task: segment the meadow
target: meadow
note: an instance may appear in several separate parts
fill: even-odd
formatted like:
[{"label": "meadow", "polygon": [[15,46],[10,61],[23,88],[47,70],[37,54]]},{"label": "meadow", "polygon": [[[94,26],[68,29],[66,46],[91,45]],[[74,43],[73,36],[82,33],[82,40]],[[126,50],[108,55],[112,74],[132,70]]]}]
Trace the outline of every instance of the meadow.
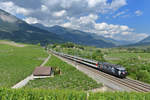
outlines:
[{"label": "meadow", "polygon": [[54,56],[51,56],[51,57],[47,64],[45,65],[47,66],[51,66],[53,68],[60,69],[61,73],[62,74],[58,74],[53,77],[45,79],[39,79],[31,81],[27,84],[25,88],[38,88],[55,89],[63,89],[80,90],[89,90],[100,87],[103,85],[101,84],[97,84],[97,82],[90,78],[86,75],[79,71],[77,69],[63,61],[58,58]]},{"label": "meadow", "polygon": [[35,67],[40,65],[43,61],[48,55],[47,52],[45,52],[43,48],[39,47],[40,46],[27,45],[24,47],[19,47],[11,45],[5,44],[0,44],[0,87],[11,87],[20,81],[25,78],[29,75],[31,75]]}]

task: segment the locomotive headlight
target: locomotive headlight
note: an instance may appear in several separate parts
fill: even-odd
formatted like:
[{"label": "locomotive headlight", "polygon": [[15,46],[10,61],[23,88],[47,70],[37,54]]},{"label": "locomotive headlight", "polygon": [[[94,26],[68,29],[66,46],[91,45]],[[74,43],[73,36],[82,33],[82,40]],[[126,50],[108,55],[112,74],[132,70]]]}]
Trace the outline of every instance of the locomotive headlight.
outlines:
[{"label": "locomotive headlight", "polygon": [[118,71],[119,75],[121,74],[121,71]]}]

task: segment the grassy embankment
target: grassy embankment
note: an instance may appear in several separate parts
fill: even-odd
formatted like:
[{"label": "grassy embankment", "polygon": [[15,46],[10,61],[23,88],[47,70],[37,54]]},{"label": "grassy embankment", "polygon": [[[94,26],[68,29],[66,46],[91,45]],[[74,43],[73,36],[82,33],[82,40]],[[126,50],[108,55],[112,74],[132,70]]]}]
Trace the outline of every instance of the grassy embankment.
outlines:
[{"label": "grassy embankment", "polygon": [[13,44],[9,44],[1,43],[0,46],[0,87],[11,87],[32,73],[35,67],[40,65],[43,61],[48,55],[44,50],[43,48],[36,46],[31,45],[27,45],[23,47],[17,47],[17,46]]},{"label": "grassy embankment", "polygon": [[93,80],[86,75],[79,71],[75,68],[73,66],[69,65],[61,60],[54,56],[51,56],[51,57],[47,64],[45,65],[48,66],[52,66],[53,68],[60,69],[61,73],[59,76],[59,74],[54,77],[49,78],[45,79],[39,79],[31,81],[30,81],[26,87],[27,88],[41,88],[58,89],[65,89],[69,90],[67,89],[80,90],[88,90],[102,86],[101,84],[97,84],[96,81]]}]

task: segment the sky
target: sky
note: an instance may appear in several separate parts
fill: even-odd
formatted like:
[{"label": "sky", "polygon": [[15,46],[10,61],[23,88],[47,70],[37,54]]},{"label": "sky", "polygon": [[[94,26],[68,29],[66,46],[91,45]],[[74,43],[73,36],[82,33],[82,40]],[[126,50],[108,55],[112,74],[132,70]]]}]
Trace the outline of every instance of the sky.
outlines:
[{"label": "sky", "polygon": [[30,24],[40,23],[46,26],[50,27],[55,25],[59,25],[64,27],[76,29],[84,31],[89,32],[118,40],[122,40],[133,41],[137,42],[145,38],[150,35],[150,19],[149,21],[150,15],[149,10],[150,8],[149,3],[150,5],[150,0],[0,0],[0,9],[4,10],[8,12],[25,21]]}]

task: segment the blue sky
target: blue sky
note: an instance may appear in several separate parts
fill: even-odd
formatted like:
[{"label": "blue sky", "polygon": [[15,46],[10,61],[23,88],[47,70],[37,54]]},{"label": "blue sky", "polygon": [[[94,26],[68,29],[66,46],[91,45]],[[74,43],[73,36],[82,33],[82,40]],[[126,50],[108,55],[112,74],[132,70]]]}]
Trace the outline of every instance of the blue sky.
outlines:
[{"label": "blue sky", "polygon": [[80,30],[94,33],[98,35],[100,35],[118,40],[136,41],[136,42],[141,40],[145,38],[150,35],[150,19],[149,21],[150,15],[149,10],[150,8],[149,3],[150,5],[150,0],[52,0],[54,1],[48,0],[1,0],[0,3],[0,9],[2,9],[14,15],[30,24],[39,23],[40,23],[46,26],[60,25],[61,26]]},{"label": "blue sky", "polygon": [[[123,15],[129,15],[129,16],[124,18],[120,17],[107,19],[104,17],[103,18],[105,19],[101,20],[101,19],[97,21],[100,22],[104,21],[108,23],[109,23],[126,25],[135,29],[136,29],[137,32],[143,32],[149,34],[150,34],[150,27],[149,29],[150,23],[150,11],[149,13],[150,7],[150,0],[127,0],[128,5],[125,6],[121,8],[117,11],[115,12],[117,13],[122,11],[126,11],[127,9],[127,12]],[[139,10],[143,13],[141,16],[137,16],[133,13],[138,10]]]}]

